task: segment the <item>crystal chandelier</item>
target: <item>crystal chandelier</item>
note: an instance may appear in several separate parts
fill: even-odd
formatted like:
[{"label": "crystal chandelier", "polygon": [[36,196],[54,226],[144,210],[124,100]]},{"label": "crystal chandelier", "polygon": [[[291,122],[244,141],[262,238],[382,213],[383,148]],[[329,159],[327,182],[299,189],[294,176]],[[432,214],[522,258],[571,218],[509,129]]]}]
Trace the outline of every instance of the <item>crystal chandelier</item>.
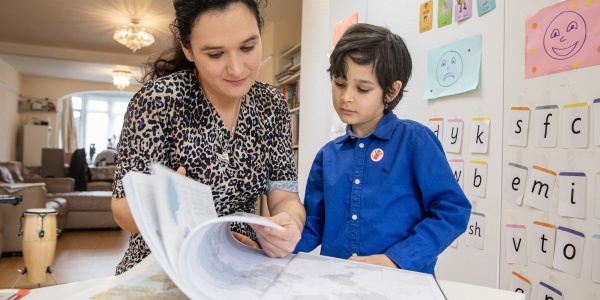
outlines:
[{"label": "crystal chandelier", "polygon": [[116,87],[120,90],[122,90],[127,87],[128,87],[130,83],[131,73],[128,71],[124,71],[116,70],[118,71],[113,71],[113,82]]},{"label": "crystal chandelier", "polygon": [[153,44],[155,40],[153,35],[149,32],[144,29],[146,28],[141,28],[138,26],[139,22],[138,20],[132,20],[132,25],[126,25],[116,30],[113,36],[113,39],[129,48],[134,52],[139,49]]}]

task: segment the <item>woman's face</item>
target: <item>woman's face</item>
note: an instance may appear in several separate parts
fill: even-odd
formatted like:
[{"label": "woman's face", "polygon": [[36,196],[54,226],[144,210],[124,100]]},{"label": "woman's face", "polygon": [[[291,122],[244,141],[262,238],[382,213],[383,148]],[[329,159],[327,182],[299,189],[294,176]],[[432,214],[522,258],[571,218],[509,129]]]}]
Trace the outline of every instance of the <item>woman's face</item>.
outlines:
[{"label": "woman's face", "polygon": [[225,11],[210,11],[202,14],[196,19],[196,23],[192,29],[190,39],[191,49],[182,48],[188,58],[193,61],[198,71],[203,89],[210,101],[236,100],[246,94],[257,78],[262,57],[262,47],[260,34],[256,19],[252,12],[242,3],[231,4]]}]

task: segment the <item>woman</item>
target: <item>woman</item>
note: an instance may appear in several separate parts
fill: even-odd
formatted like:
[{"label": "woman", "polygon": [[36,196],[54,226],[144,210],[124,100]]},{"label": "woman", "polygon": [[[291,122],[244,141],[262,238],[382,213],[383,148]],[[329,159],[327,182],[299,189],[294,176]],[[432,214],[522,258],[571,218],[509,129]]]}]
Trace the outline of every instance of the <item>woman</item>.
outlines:
[{"label": "woman", "polygon": [[256,226],[250,227],[246,224],[233,224],[232,230],[238,239],[249,246],[256,239],[269,257],[283,257],[291,252],[300,238],[305,219],[305,213],[297,195],[297,176],[292,157],[290,116],[285,99],[276,88],[256,81],[262,56],[261,31],[262,23],[257,0],[174,0],[175,16],[172,27],[174,47],[162,53],[151,65],[145,79],[150,79],[130,101],[118,147],[118,158],[113,189],[112,209],[116,221],[122,228],[131,232],[129,247],[117,269],[117,274],[124,272],[146,257],[150,252],[142,238],[132,217],[123,191],[122,178],[129,171],[150,172],[151,163],[158,162],[211,187],[217,212],[220,216],[242,211],[255,213],[256,199],[263,194],[267,195],[272,221],[284,227],[284,231]]}]

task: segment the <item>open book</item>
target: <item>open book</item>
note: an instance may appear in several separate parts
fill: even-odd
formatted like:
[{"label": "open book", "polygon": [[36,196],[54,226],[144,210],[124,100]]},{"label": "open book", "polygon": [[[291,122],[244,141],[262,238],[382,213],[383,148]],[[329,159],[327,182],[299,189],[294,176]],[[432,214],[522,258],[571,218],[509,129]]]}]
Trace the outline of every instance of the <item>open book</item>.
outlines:
[{"label": "open book", "polygon": [[217,218],[210,187],[178,174],[160,165],[154,165],[152,175],[133,172],[128,173],[123,180],[128,203],[139,230],[163,270],[183,293],[193,299],[296,299],[300,296],[317,296],[321,299],[333,299],[356,298],[440,300],[445,298],[432,275],[377,266],[317,255],[302,253],[281,258],[270,258],[261,250],[248,247],[235,240],[230,230],[230,222],[243,222],[276,228],[280,227],[264,218],[253,214],[239,213]]}]

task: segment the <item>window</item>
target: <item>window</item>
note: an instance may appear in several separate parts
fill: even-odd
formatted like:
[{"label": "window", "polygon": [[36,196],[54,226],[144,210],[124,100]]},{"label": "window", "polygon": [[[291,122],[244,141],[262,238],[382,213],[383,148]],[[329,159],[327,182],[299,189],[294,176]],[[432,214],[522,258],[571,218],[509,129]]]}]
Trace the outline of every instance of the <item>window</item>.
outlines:
[{"label": "window", "polygon": [[96,149],[96,153],[106,149],[111,144],[114,148],[120,136],[123,123],[123,119],[129,102],[133,94],[128,92],[118,93],[105,93],[98,92],[92,93],[77,94],[71,97],[73,106],[75,126],[77,131],[78,148],[84,148],[89,155],[90,144],[95,144]]}]

